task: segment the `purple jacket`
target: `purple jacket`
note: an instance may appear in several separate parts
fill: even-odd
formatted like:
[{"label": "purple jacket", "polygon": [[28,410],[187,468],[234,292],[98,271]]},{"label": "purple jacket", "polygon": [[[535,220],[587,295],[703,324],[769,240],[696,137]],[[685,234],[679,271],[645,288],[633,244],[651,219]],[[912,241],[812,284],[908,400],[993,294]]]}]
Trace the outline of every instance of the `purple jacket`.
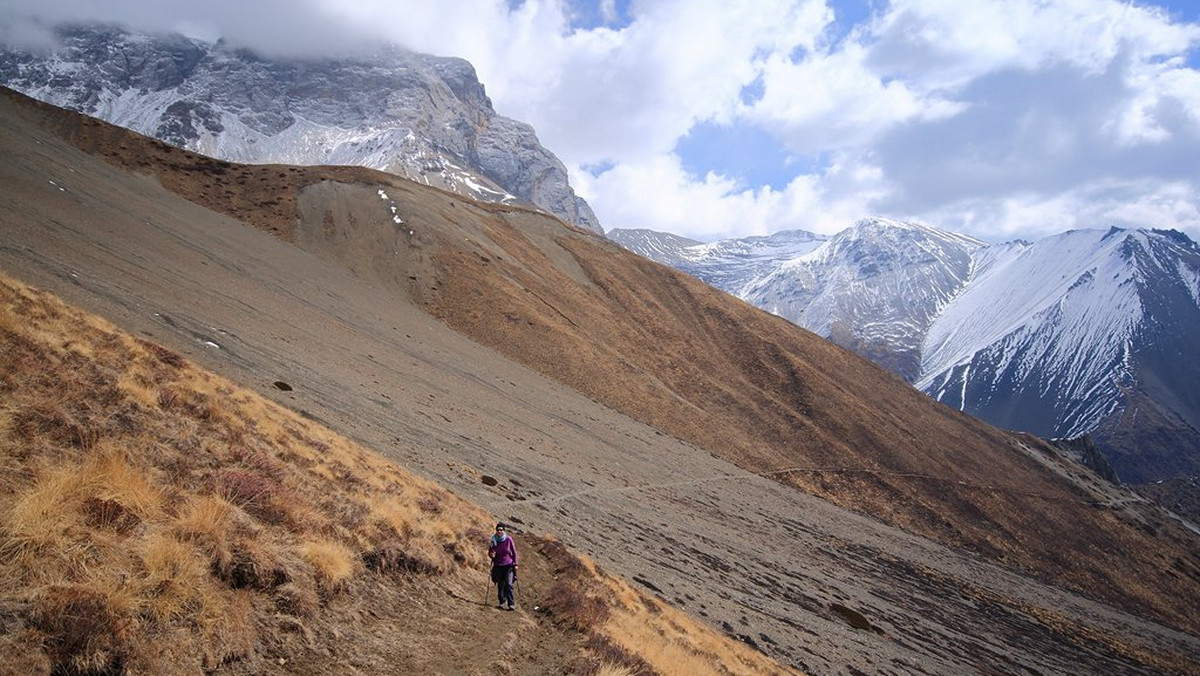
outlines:
[{"label": "purple jacket", "polygon": [[494,534],[491,538],[488,553],[493,559],[493,565],[499,566],[512,565],[517,565],[518,559],[515,544],[512,537],[505,535],[504,539],[500,540]]}]

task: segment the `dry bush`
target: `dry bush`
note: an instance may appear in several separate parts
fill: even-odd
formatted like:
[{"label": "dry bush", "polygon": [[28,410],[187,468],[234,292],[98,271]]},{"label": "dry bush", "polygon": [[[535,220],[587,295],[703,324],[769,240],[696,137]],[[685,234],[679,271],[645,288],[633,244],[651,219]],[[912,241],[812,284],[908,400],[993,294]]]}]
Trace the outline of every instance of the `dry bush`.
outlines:
[{"label": "dry bush", "polygon": [[229,468],[218,471],[211,479],[211,489],[213,493],[266,523],[273,524],[281,524],[287,517],[287,506],[291,493],[278,481],[256,471]]},{"label": "dry bush", "polygon": [[148,340],[137,338],[135,342],[143,348],[156,359],[160,362],[170,367],[178,369],[183,368],[188,365],[187,360],[180,354],[170,349]]},{"label": "dry bush", "polygon": [[610,610],[607,604],[601,599],[581,589],[578,581],[570,580],[559,580],[552,585],[541,603],[558,623],[580,631],[598,631],[608,619]]},{"label": "dry bush", "polygon": [[418,547],[408,546],[401,543],[385,543],[365,552],[361,556],[362,563],[368,569],[383,574],[412,573],[430,575],[441,573],[442,569],[423,552]]},{"label": "dry bush", "polygon": [[703,625],[682,612],[658,600],[646,596],[620,579],[604,576],[600,578],[614,600],[610,617],[602,632],[617,645],[641,658],[657,672],[664,674],[729,676],[734,675],[782,674],[797,673],[782,666],[744,644],[717,632],[707,625]]},{"label": "dry bush", "polygon": [[213,562],[213,573],[226,584],[235,589],[248,589],[258,591],[267,591],[291,581],[298,576],[297,568],[303,565],[296,554],[285,547],[262,536],[239,536],[227,545],[228,561]]},{"label": "dry bush", "polygon": [[47,587],[36,597],[29,623],[43,635],[43,644],[56,674],[122,673],[134,639],[132,614],[117,599],[101,590],[87,585],[67,584]]},{"label": "dry bush", "polygon": [[556,580],[540,601],[557,623],[590,635],[586,647],[593,658],[583,664],[585,674],[607,663],[627,669],[634,674],[658,674],[687,676],[713,674],[721,676],[795,673],[745,645],[695,621],[682,612],[637,590],[623,580],[607,575],[586,559],[575,555],[557,540],[528,537],[530,541],[551,563]]}]

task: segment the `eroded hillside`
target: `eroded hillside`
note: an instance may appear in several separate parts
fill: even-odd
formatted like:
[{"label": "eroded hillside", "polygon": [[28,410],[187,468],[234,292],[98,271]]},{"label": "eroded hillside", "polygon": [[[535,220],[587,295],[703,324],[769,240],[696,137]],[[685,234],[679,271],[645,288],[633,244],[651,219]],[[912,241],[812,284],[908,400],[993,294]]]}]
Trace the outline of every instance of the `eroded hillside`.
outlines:
[{"label": "eroded hillside", "polygon": [[[4,201],[5,262],[283,401],[460,490],[495,511],[549,529],[654,592],[782,660],[819,669],[921,669],[934,673],[972,668],[1182,671],[1197,651],[1195,637],[1161,628],[1146,618],[1194,633],[1200,569],[1195,534],[1063,460],[1036,440],[1008,435],[940,406],[864,360],[687,278],[534,211],[483,205],[363,169],[228,166],[8,95],[5,110],[5,180],[19,198]],[[285,395],[270,386],[280,378],[295,388]],[[462,333],[446,332],[428,313]]]}]

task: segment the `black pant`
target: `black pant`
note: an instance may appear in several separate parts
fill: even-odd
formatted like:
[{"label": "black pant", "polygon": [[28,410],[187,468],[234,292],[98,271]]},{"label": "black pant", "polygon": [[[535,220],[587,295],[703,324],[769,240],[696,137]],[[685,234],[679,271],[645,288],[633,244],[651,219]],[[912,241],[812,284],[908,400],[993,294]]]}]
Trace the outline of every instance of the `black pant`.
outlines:
[{"label": "black pant", "polygon": [[515,577],[514,565],[494,565],[491,572],[492,580],[497,584],[498,601],[500,605],[509,606],[515,606],[515,601],[513,588]]}]

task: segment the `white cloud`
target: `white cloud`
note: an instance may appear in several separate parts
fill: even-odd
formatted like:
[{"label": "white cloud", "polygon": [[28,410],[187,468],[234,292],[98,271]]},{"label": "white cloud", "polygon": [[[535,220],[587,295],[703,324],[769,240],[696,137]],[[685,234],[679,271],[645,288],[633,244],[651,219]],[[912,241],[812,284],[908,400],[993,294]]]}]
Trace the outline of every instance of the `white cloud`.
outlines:
[{"label": "white cloud", "polygon": [[[1200,28],[1170,23],[1161,11],[1105,1],[960,3],[916,0],[893,3],[870,29],[861,29],[835,45],[828,41],[829,13],[820,3],[807,5],[808,21],[791,24],[791,30],[767,29],[764,24],[783,25],[780,14],[758,17],[758,26],[720,42],[685,15],[639,17],[634,29],[613,40],[598,73],[619,62],[624,82],[637,83],[645,99],[630,95],[618,84],[605,92],[644,110],[618,122],[619,111],[596,105],[604,120],[592,127],[586,114],[574,118],[583,127],[609,130],[589,145],[569,141],[587,134],[564,126],[543,139],[577,166],[609,158],[617,168],[587,183],[585,193],[607,227],[655,227],[702,238],[798,227],[822,231],[838,230],[868,213],[919,219],[992,239],[1052,232],[1065,227],[1101,227],[1116,222],[1184,228],[1197,235],[1200,223],[1185,190],[1163,195],[1149,175],[1198,192],[1200,177],[1187,157],[1200,150],[1200,74],[1186,67],[1179,55],[1199,42]],[[731,119],[761,125],[797,154],[833,154],[838,160],[819,174],[798,177],[783,191],[740,189],[717,176],[689,177],[668,154],[674,143],[699,121]],[[740,100],[741,89],[761,76],[762,96],[748,105]],[[658,38],[663,31],[698,38],[690,42]],[[709,45],[707,54],[697,55],[694,45]]]}]

